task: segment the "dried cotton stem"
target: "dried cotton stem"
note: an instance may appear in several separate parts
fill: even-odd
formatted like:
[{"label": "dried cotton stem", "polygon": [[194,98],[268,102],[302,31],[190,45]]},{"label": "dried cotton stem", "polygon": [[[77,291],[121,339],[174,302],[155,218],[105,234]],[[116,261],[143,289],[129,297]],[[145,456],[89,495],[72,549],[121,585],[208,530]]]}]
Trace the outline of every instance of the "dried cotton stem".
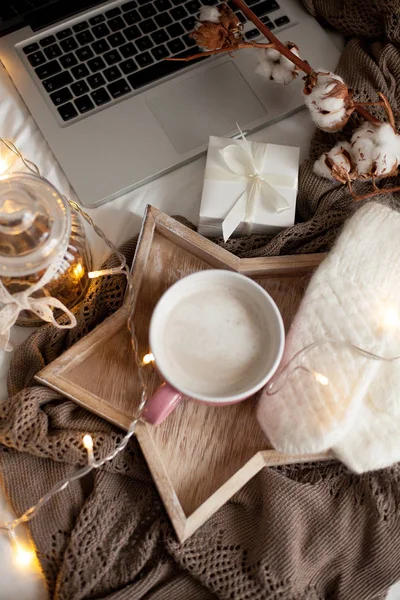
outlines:
[{"label": "dried cotton stem", "polygon": [[362,117],[366,120],[372,123],[379,123],[381,122],[362,106],[358,103],[355,103],[355,111]]},{"label": "dried cotton stem", "polygon": [[383,107],[384,105],[382,101],[377,101],[375,102],[356,102],[355,105],[363,107],[368,106],[379,106]]},{"label": "dried cotton stem", "polygon": [[388,100],[384,94],[380,92],[378,92],[378,94],[381,99],[384,108],[388,118],[388,121],[396,134],[397,132],[396,126],[395,124],[394,117],[392,109]]},{"label": "dried cotton stem", "polygon": [[196,59],[213,55],[221,53],[229,53],[234,52],[241,49],[250,48],[258,48],[262,49],[273,48],[275,45],[271,44],[253,42],[241,42],[236,45],[209,51],[203,52],[198,53],[187,57],[179,58],[168,58],[165,60],[179,62],[188,62]]},{"label": "dried cotton stem", "polygon": [[353,197],[353,200],[356,202],[362,201],[368,199],[377,195],[380,195],[390,193],[400,192],[400,186],[394,186],[396,187],[380,188],[375,187],[374,191],[368,193],[360,196],[357,196],[352,193]]}]

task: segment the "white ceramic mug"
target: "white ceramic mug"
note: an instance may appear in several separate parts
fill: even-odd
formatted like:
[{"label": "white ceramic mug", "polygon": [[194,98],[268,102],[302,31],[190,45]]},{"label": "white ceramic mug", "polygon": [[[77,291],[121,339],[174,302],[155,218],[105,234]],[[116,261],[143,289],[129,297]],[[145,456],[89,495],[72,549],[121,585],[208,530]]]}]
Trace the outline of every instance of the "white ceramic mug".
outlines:
[{"label": "white ceramic mug", "polygon": [[158,425],[170,414],[183,396],[212,405],[226,405],[242,401],[259,391],[273,375],[281,360],[284,347],[284,326],[279,310],[269,294],[257,283],[244,275],[224,270],[205,270],[185,277],[177,282],[164,293],[153,312],[149,331],[150,347],[158,370],[165,382],[148,401],[142,416],[149,424]]}]

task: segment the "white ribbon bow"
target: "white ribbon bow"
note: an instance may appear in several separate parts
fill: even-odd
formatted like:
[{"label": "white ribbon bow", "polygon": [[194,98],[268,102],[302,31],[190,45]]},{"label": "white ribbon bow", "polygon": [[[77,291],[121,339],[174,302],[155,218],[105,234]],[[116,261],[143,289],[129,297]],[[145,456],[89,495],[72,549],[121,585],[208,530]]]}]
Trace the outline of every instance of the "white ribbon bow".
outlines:
[{"label": "white ribbon bow", "polygon": [[285,198],[277,192],[274,186],[282,186],[294,188],[296,184],[296,178],[288,175],[261,172],[263,162],[267,162],[265,155],[268,150],[268,144],[266,151],[253,153],[251,148],[243,133],[239,128],[244,145],[230,145],[220,150],[221,155],[226,166],[234,174],[241,179],[247,179],[248,185],[246,189],[240,196],[222,223],[223,236],[225,243],[243,220],[245,224],[244,234],[249,235],[252,230],[257,200],[261,196],[270,206],[272,210],[279,213],[291,207]]},{"label": "white ribbon bow", "polygon": [[[10,294],[3,284],[0,278],[0,349],[11,351],[13,348],[9,341],[11,329],[18,319],[19,313],[23,310],[29,310],[46,322],[50,322],[59,329],[70,329],[76,326],[77,322],[75,316],[58,299],[51,297],[32,298],[31,294],[43,287],[52,279],[59,269],[60,263],[63,259],[63,253],[48,268],[42,277],[36,284],[21,292]],[[51,308],[57,308],[63,311],[69,318],[70,322],[65,325],[58,324],[54,317]]]}]

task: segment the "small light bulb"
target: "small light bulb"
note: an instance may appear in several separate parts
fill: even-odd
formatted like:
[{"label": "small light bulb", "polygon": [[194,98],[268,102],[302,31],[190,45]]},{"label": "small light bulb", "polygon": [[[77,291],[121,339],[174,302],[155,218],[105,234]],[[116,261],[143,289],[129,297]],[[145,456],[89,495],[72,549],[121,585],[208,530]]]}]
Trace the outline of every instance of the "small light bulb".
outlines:
[{"label": "small light bulb", "polygon": [[122,266],[118,266],[113,268],[95,271],[92,271],[88,273],[88,277],[92,279],[92,278],[96,278],[101,276],[112,275],[119,275],[123,273],[124,273],[124,269]]},{"label": "small light bulb", "polygon": [[91,435],[90,434],[86,434],[83,438],[83,444],[86,450],[93,450],[93,439]]},{"label": "small light bulb", "polygon": [[14,560],[16,565],[21,568],[26,568],[31,566],[34,562],[36,558],[35,552],[23,546],[18,542],[14,541],[15,551],[14,556]]},{"label": "small light bulb", "polygon": [[315,380],[319,383],[324,386],[327,386],[329,383],[329,379],[324,375],[318,372],[314,372],[313,375],[314,373]]},{"label": "small light bulb", "polygon": [[93,465],[94,461],[93,444],[93,439],[91,435],[90,434],[86,434],[83,438],[83,444],[86,450],[87,450],[88,462],[89,465]]},{"label": "small light bulb", "polygon": [[8,163],[2,158],[0,156],[0,176],[5,174],[9,167]]},{"label": "small light bulb", "polygon": [[82,263],[81,264],[80,262],[76,264],[73,269],[73,275],[77,278],[81,278],[84,272],[84,269]]},{"label": "small light bulb", "polygon": [[383,313],[382,324],[384,328],[391,328],[395,327],[399,325],[399,316],[397,311],[394,306],[390,306],[385,308]]},{"label": "small light bulb", "polygon": [[152,353],[149,353],[145,355],[142,360],[143,364],[146,365],[152,362],[154,362],[154,357]]}]

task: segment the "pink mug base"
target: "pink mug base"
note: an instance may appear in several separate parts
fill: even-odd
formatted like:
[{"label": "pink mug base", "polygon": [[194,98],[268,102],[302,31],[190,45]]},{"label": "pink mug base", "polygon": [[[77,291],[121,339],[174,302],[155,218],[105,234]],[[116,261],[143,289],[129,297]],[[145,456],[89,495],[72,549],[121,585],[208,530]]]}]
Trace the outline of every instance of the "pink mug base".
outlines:
[{"label": "pink mug base", "polygon": [[[180,392],[167,383],[163,383],[157,390],[148,400],[142,414],[143,420],[150,424],[155,426],[158,425],[166,419],[172,412],[184,396]],[[202,400],[198,400],[191,398],[192,401],[197,401],[212,407],[218,406],[223,407],[238,403],[247,400],[255,394],[251,394],[235,401],[213,402],[209,402]]]},{"label": "pink mug base", "polygon": [[143,411],[142,418],[148,423],[155,426],[165,420],[174,409],[182,398],[182,394],[167,383],[163,383],[157,390],[151,398],[149,398]]}]

